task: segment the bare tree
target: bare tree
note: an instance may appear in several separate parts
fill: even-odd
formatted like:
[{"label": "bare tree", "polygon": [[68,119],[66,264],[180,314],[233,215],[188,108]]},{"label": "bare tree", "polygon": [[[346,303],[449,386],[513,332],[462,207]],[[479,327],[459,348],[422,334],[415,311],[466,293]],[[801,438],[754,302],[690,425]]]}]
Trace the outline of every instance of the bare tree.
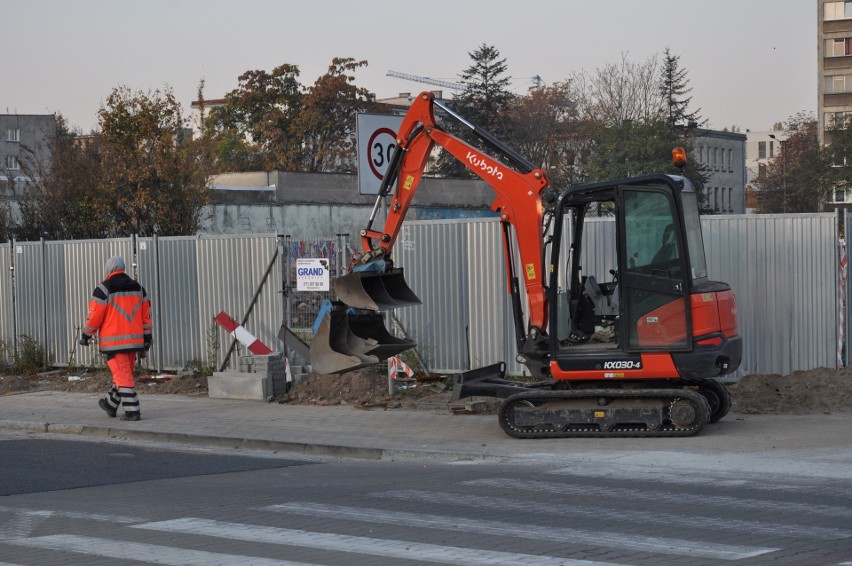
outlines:
[{"label": "bare tree", "polygon": [[664,100],[659,87],[660,73],[658,60],[655,55],[640,63],[631,62],[625,52],[619,64],[608,64],[589,75],[582,71],[574,81],[578,86],[583,86],[587,91],[581,99],[587,106],[582,109],[584,116],[605,125],[620,124],[630,121],[644,121],[658,118],[664,110]]}]

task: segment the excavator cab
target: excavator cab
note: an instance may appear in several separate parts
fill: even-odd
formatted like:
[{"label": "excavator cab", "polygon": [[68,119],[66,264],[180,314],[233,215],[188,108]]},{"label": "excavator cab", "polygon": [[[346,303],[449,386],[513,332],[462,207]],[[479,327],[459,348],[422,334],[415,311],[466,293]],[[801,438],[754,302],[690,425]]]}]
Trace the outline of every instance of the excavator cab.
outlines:
[{"label": "excavator cab", "polygon": [[[730,372],[739,365],[741,346],[735,331],[735,313],[732,293],[726,284],[708,280],[695,190],[686,178],[654,175],[575,187],[566,191],[560,199],[551,254],[553,267],[550,288],[557,290],[551,305],[551,376],[557,380],[587,379],[594,371],[614,369],[631,371],[612,372],[620,378],[711,378]],[[608,273],[612,279],[602,285],[597,282]],[[586,240],[594,244],[593,250],[585,246]],[[606,379],[607,371],[601,371],[599,377]]]}]

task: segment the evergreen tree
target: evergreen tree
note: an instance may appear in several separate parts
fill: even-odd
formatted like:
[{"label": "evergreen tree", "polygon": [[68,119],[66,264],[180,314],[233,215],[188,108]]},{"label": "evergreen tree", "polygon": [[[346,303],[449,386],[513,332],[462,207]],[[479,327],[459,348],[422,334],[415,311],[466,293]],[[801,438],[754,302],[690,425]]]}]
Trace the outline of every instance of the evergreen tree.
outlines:
[{"label": "evergreen tree", "polygon": [[[493,134],[504,142],[506,134],[509,130],[507,112],[508,106],[516,96],[509,91],[510,77],[506,76],[507,68],[506,58],[500,58],[500,51],[495,47],[482,44],[474,51],[468,53],[473,62],[460,76],[464,89],[453,101],[452,108],[471,123]],[[436,169],[438,173],[447,176],[472,176],[470,172],[452,156],[443,151],[439,157]],[[481,141],[473,135],[467,127],[453,119],[448,119],[445,124],[447,131],[478,147],[483,145]],[[500,157],[489,151],[495,157]]]},{"label": "evergreen tree", "polygon": [[687,76],[687,71],[679,66],[680,56],[673,55],[668,47],[664,52],[664,62],[660,80],[660,93],[664,100],[664,108],[669,127],[673,129],[678,125],[687,127],[692,123],[697,126],[701,122],[700,109],[693,112],[688,111],[692,97],[687,95],[692,91]]},{"label": "evergreen tree", "polygon": [[482,43],[475,51],[468,53],[473,62],[460,76],[464,89],[455,101],[454,106],[469,120],[499,137],[505,124],[503,114],[509,103],[516,97],[509,91],[510,77],[506,76],[507,68],[506,58],[500,58],[499,49]]}]

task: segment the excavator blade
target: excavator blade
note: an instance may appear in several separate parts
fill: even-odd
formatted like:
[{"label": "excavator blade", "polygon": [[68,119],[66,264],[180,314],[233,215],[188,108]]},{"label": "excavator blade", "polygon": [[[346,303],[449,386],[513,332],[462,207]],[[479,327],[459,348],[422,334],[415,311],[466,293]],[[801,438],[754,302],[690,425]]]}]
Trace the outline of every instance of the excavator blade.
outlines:
[{"label": "excavator blade", "polygon": [[348,315],[348,326],[353,334],[370,343],[375,345],[365,353],[376,356],[380,359],[386,359],[416,346],[415,342],[393,336],[387,329],[384,324],[383,316],[378,313],[365,313],[367,314]]},{"label": "excavator blade", "polygon": [[420,300],[408,286],[405,280],[402,267],[383,273],[368,271],[354,271],[333,280],[333,288],[339,300],[351,307],[376,311],[383,311],[406,306],[421,304]]},{"label": "excavator blade", "polygon": [[349,329],[345,319],[346,315],[345,311],[336,312],[332,311],[324,316],[310,347],[310,360],[313,371],[320,374],[331,374],[342,373],[373,365],[379,363],[379,357],[365,353],[375,347],[374,343],[354,335]]}]

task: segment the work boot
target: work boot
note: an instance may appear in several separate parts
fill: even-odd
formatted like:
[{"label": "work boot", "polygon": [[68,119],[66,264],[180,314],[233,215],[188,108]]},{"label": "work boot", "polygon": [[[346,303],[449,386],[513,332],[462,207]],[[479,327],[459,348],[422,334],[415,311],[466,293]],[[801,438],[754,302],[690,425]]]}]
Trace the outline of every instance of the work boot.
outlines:
[{"label": "work boot", "polygon": [[120,418],[120,420],[125,421],[140,421],[141,419],[141,413],[139,412],[136,412],[132,413],[127,413],[123,414]]},{"label": "work boot", "polygon": [[98,403],[99,407],[105,411],[108,415],[108,416],[113,418],[116,417],[117,410],[111,407],[104,398],[100,398]]}]

